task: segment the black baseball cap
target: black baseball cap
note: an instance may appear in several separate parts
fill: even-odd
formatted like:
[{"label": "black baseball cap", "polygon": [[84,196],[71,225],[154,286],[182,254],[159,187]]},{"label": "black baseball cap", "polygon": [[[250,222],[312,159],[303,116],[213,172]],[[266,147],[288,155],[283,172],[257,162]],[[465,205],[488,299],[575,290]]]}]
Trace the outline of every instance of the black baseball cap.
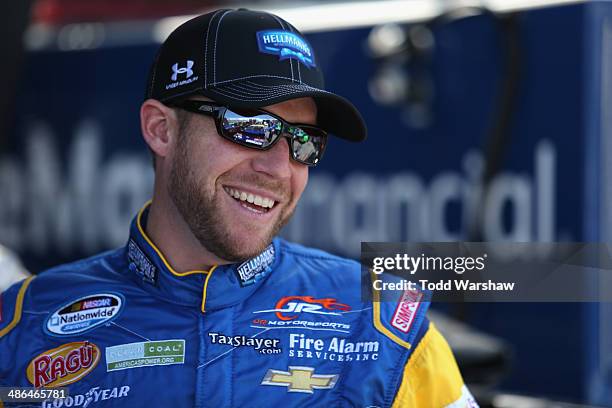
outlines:
[{"label": "black baseball cap", "polygon": [[279,17],[269,13],[242,9],[222,9],[193,18],[176,28],[162,45],[151,68],[145,97],[155,99],[167,104],[194,95],[203,95],[219,103],[238,108],[257,108],[301,97],[313,97],[318,109],[317,125],[332,134],[351,141],[363,141],[366,137],[366,126],[359,112],[348,100],[325,90],[323,75],[313,49],[301,33],[293,26]]}]

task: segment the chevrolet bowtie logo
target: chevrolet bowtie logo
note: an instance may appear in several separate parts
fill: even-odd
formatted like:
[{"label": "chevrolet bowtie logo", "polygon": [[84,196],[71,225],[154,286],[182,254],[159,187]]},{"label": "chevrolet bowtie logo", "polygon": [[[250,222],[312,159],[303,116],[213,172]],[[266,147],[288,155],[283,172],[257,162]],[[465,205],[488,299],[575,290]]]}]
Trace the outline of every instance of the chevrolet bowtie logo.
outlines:
[{"label": "chevrolet bowtie logo", "polygon": [[310,367],[294,366],[289,366],[289,372],[271,369],[268,370],[261,384],[264,385],[283,386],[288,387],[288,392],[314,393],[313,389],[330,389],[334,387],[338,380],[339,375],[335,374],[331,375],[326,375],[314,374],[314,368]]}]

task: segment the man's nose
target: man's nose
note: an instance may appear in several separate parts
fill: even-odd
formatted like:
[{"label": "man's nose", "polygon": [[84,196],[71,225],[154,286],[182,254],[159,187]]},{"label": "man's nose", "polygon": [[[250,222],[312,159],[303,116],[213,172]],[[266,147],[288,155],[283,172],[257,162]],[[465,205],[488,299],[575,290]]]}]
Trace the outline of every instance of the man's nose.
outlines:
[{"label": "man's nose", "polygon": [[256,153],[252,166],[255,171],[266,173],[275,178],[289,178],[291,174],[291,168],[289,148],[289,141],[286,137],[282,136],[282,140],[278,140],[271,149]]}]

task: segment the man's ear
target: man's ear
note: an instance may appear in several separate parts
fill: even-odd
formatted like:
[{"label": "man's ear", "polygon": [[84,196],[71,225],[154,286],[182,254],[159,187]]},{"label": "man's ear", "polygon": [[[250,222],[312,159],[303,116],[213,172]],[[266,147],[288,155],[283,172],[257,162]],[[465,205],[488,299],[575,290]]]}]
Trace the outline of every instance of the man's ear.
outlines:
[{"label": "man's ear", "polygon": [[178,122],[175,112],[170,108],[158,101],[153,99],[144,100],[140,110],[141,128],[142,136],[149,147],[157,156],[164,157],[168,154],[176,136],[178,131]]}]

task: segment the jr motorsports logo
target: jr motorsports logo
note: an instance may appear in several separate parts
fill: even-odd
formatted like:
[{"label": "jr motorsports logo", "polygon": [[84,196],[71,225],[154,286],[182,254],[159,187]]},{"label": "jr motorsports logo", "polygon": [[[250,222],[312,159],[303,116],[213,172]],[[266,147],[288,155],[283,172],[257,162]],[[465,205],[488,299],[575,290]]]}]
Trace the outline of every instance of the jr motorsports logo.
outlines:
[{"label": "jr motorsports logo", "polygon": [[172,340],[152,341],[132,343],[119,345],[106,348],[105,356],[106,354],[107,372],[141,367],[180,364],[184,364],[185,356],[185,339],[174,339]]},{"label": "jr motorsports logo", "polygon": [[[257,328],[304,328],[312,330],[322,330],[343,332],[348,333],[351,325],[336,320],[343,317],[343,313],[351,310],[350,306],[339,302],[334,298],[324,298],[318,299],[311,296],[287,296],[282,298],[278,301],[273,309],[253,311],[254,314],[262,315],[262,318],[257,318],[252,321],[252,327]],[[273,316],[269,319],[267,314]]]},{"label": "jr motorsports logo", "polygon": [[48,317],[45,323],[45,330],[48,334],[62,336],[68,336],[85,332],[112,320],[117,317],[121,310],[123,305],[123,300],[121,296],[107,293],[101,293],[87,296],[73,301],[63,306]]}]

